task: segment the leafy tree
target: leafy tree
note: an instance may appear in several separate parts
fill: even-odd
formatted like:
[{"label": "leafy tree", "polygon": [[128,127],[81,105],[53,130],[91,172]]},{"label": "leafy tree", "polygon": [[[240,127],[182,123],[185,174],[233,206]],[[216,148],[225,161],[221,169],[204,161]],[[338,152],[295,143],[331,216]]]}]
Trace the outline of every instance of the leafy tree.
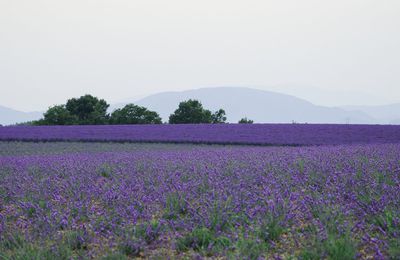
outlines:
[{"label": "leafy tree", "polygon": [[227,119],[225,111],[226,110],[220,109],[214,113],[211,117],[212,124],[213,123],[225,123]]},{"label": "leafy tree", "polygon": [[192,124],[205,123],[212,123],[212,116],[211,111],[204,109],[201,103],[197,100],[190,99],[187,101],[180,102],[178,109],[174,113],[170,115],[169,120],[169,124],[187,124],[194,123]]},{"label": "leafy tree", "polygon": [[160,117],[157,112],[151,111],[144,107],[138,106],[133,104],[129,104],[121,109],[116,110],[111,114],[110,121],[111,124],[161,124],[162,122]]},{"label": "leafy tree", "polygon": [[94,97],[90,95],[86,95],[79,98],[75,98],[69,99],[65,105],[57,105],[49,108],[44,114],[44,118],[35,121],[27,122],[25,124],[36,125],[63,125],[82,124],[80,125],[89,124],[107,124],[109,117],[107,110],[109,106],[105,100]]},{"label": "leafy tree", "polygon": [[245,118],[240,119],[238,123],[241,124],[253,124],[253,120],[249,119],[246,118],[248,117],[243,117]]},{"label": "leafy tree", "polygon": [[66,105],[66,109],[70,112],[71,115],[76,116],[78,120],[78,124],[107,124],[109,115],[107,114],[107,110],[109,106],[105,100],[97,98],[87,94],[78,98],[73,98],[68,100]]},{"label": "leafy tree", "polygon": [[39,125],[67,125],[76,124],[77,120],[76,116],[74,116],[66,109],[65,105],[56,105],[54,106],[49,108],[44,114],[44,118],[40,120],[34,122],[34,124]]}]

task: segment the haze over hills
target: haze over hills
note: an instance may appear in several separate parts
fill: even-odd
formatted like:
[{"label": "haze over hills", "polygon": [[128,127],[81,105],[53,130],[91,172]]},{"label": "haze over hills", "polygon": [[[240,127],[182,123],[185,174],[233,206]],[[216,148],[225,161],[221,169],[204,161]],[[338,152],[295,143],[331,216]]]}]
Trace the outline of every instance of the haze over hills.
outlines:
[{"label": "haze over hills", "polygon": [[[215,111],[220,108],[225,109],[228,118],[228,122],[236,122],[242,118],[247,117],[258,123],[289,123],[294,121],[300,123],[345,123],[368,124],[376,122],[373,118],[362,112],[356,111],[349,111],[339,108],[317,106],[305,100],[296,97],[275,92],[254,89],[241,87],[218,87],[214,88],[204,88],[193,90],[178,92],[165,92],[153,95],[147,97],[136,101],[132,100],[135,104],[147,107],[150,109],[158,112],[165,122],[169,116],[177,107],[180,101],[186,100],[190,98],[200,100],[205,108]],[[112,107],[115,108],[123,106],[125,104],[119,104]]]},{"label": "haze over hills", "polygon": [[[302,123],[337,123],[341,124],[345,123],[358,124],[400,124],[400,104],[395,104],[383,106],[355,106],[333,107],[319,106],[305,100],[297,97],[276,92],[255,89],[243,87],[217,87],[213,88],[206,88],[177,92],[164,92],[148,96],[138,100],[126,100],[125,102],[111,105],[110,112],[117,108],[121,107],[128,103],[134,103],[158,112],[164,121],[168,121],[168,117],[177,107],[180,102],[191,98],[200,100],[205,108],[215,111],[220,108],[225,109],[228,118],[228,122],[236,123],[239,119],[246,117],[253,120],[257,123],[289,123],[293,122]],[[42,112],[23,112],[0,106],[0,124],[6,125],[29,121],[38,119],[42,117]]]},{"label": "haze over hills", "polygon": [[348,111],[361,111],[376,119],[377,123],[386,124],[400,124],[400,103],[395,103],[397,104],[393,104],[378,106],[347,106],[341,107],[344,109]]},{"label": "haze over hills", "polygon": [[24,112],[1,106],[0,107],[0,124],[3,125],[8,125],[23,122],[35,120],[41,118],[42,114],[42,112]]}]

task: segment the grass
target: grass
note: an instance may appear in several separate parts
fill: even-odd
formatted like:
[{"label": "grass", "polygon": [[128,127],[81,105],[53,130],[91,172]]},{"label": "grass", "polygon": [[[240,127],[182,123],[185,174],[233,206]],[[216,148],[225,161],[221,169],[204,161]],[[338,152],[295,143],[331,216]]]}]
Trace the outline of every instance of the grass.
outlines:
[{"label": "grass", "polygon": [[262,256],[268,249],[268,248],[267,244],[260,242],[253,238],[244,238],[242,237],[237,241],[235,249],[236,258],[243,259],[248,259],[255,260]]},{"label": "grass", "polygon": [[231,245],[230,239],[224,236],[217,236],[214,232],[207,228],[204,227],[200,228],[196,228],[191,232],[182,237],[177,239],[176,244],[177,251],[180,252],[188,251],[189,249],[193,249],[194,251],[201,252],[207,255],[211,255],[214,253],[220,252],[222,251]]},{"label": "grass", "polygon": [[100,175],[101,176],[107,179],[111,179],[113,177],[114,171],[113,167],[111,165],[104,163],[97,170]]},{"label": "grass", "polygon": [[71,259],[77,252],[73,251],[77,248],[73,248],[67,243],[57,243],[49,244],[45,246],[33,243],[34,242],[27,242],[23,236],[19,234],[3,234],[2,238],[0,242],[0,259],[27,260],[48,260],[59,259],[64,260]]},{"label": "grass", "polygon": [[149,244],[153,242],[160,236],[162,228],[161,224],[156,220],[152,220],[152,221],[140,224],[135,226],[133,230],[134,237],[138,239],[144,240],[147,244]]},{"label": "grass", "polygon": [[187,206],[186,201],[185,201],[183,196],[175,192],[173,193],[169,193],[166,198],[166,202],[165,207],[164,214],[163,216],[165,219],[174,220],[187,213]]},{"label": "grass", "polygon": [[258,229],[257,233],[258,237],[264,241],[265,242],[273,241],[277,241],[282,234],[285,230],[284,226],[282,226],[279,219],[271,217],[266,222],[265,220]]}]

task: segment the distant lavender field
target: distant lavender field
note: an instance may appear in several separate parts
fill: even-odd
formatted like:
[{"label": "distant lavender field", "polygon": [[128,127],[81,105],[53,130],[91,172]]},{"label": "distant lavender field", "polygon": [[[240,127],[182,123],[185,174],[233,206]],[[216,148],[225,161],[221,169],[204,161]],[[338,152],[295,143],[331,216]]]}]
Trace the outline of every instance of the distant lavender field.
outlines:
[{"label": "distant lavender field", "polygon": [[132,142],[161,142],[194,143],[237,144],[280,145],[320,145],[357,144],[400,143],[400,126],[382,125],[328,125],[306,124],[266,124],[242,125],[236,124],[188,125],[130,125],[72,126],[40,126],[34,127],[24,126],[0,127],[0,140],[7,141],[13,140],[30,141],[109,141]]}]

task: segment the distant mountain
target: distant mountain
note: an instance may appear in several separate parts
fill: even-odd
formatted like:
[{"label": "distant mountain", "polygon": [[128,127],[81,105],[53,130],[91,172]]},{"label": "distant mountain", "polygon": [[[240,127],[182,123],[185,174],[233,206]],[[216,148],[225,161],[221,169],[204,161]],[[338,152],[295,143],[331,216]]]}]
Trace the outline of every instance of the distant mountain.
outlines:
[{"label": "distant mountain", "polygon": [[36,120],[42,117],[42,113],[40,112],[24,112],[1,106],[0,107],[0,124],[3,125],[8,125],[29,121]]},{"label": "distant mountain", "polygon": [[[286,123],[290,122],[307,123],[345,123],[364,124],[375,123],[374,118],[360,111],[348,111],[341,108],[336,108],[320,106],[315,105],[305,100],[297,98],[293,96],[273,92],[241,87],[218,87],[214,88],[204,88],[193,90],[178,92],[166,92],[157,94],[132,102],[158,112],[164,121],[168,121],[168,117],[177,107],[180,102],[190,98],[200,100],[205,108],[215,111],[220,108],[225,109],[229,122],[236,122],[243,117],[247,117],[258,123]],[[121,107],[126,103],[120,103],[111,108]]]},{"label": "distant mountain", "polygon": [[341,107],[344,109],[348,111],[359,111],[369,115],[370,116],[374,118],[378,119],[378,122],[384,124],[400,124],[400,102],[395,104],[384,105],[378,106],[347,106]]},{"label": "distant mountain", "polygon": [[[354,106],[334,107],[318,106],[297,97],[276,92],[240,87],[217,87],[215,88],[206,88],[177,92],[165,92],[152,95],[138,100],[134,100],[112,105],[110,111],[120,107],[130,102],[147,107],[158,112],[164,121],[168,121],[168,117],[177,107],[180,102],[191,98],[200,100],[206,108],[214,111],[220,108],[225,109],[228,118],[228,122],[236,122],[241,118],[246,117],[253,120],[257,123],[288,123],[292,122],[305,123],[342,123],[365,124],[400,124],[400,103],[380,106]],[[42,117],[42,112],[24,112],[1,106],[0,107],[0,125],[7,125],[29,121],[38,119]]]}]

